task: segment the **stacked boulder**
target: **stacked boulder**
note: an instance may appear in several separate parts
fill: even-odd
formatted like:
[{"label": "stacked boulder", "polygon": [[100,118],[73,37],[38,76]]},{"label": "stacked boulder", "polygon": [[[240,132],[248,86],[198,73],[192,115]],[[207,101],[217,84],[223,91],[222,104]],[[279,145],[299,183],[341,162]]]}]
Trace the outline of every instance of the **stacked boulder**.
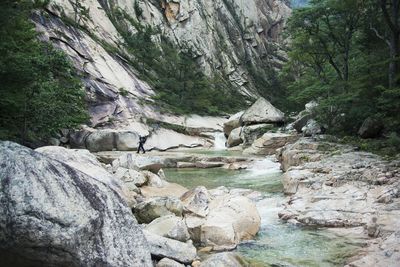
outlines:
[{"label": "stacked boulder", "polygon": [[190,264],[198,260],[196,247],[206,247],[208,251],[221,251],[234,249],[241,241],[251,239],[256,235],[260,227],[260,217],[254,203],[245,196],[232,193],[227,189],[219,192],[210,191],[203,187],[199,187],[189,190],[179,185],[167,182],[164,173],[161,168],[163,164],[158,164],[162,158],[150,157],[145,163],[144,156],[135,154],[126,154],[113,162],[111,168],[115,176],[132,188],[139,191],[135,198],[136,202],[132,207],[132,211],[138,222],[143,224],[145,236],[150,246],[150,251],[154,258],[162,259],[158,265],[163,266],[169,262],[173,261],[177,264]]},{"label": "stacked boulder", "polygon": [[245,146],[250,146],[253,141],[269,130],[284,122],[284,113],[276,108],[264,98],[259,98],[250,108],[245,111],[242,111],[230,117],[228,121],[224,123],[224,132],[228,139],[227,143],[228,147],[233,147],[242,144]]},{"label": "stacked boulder", "polygon": [[[197,247],[204,247],[208,251],[219,251],[234,249],[240,241],[254,238],[260,227],[260,217],[254,203],[245,195],[250,192],[239,192],[227,189],[211,190],[201,187],[189,190],[179,185],[166,182],[164,174],[156,160],[145,161],[143,156],[136,155],[116,160],[112,165],[100,163],[88,150],[68,149],[61,147],[42,147],[35,151],[10,142],[0,142],[0,159],[2,163],[0,170],[0,199],[2,204],[0,208],[0,255],[3,263],[7,266],[98,266],[155,266],[173,266],[202,265],[197,254]],[[204,262],[235,261],[234,253],[208,259]]]},{"label": "stacked boulder", "polygon": [[230,117],[228,121],[224,123],[224,134],[228,137],[227,144],[228,147],[234,147],[240,145],[244,148],[244,154],[269,155],[274,154],[276,149],[282,147],[288,143],[295,141],[296,137],[297,136],[289,134],[273,133],[285,122],[285,117],[283,112],[276,108],[264,98],[259,98],[250,108],[245,111],[240,112]]},{"label": "stacked boulder", "polygon": [[323,133],[324,129],[314,118],[315,118],[315,110],[318,106],[318,102],[312,101],[305,105],[305,110],[301,111],[297,116],[295,120],[291,125],[297,132],[298,133],[302,133],[304,137],[305,136],[308,137],[317,135]]}]

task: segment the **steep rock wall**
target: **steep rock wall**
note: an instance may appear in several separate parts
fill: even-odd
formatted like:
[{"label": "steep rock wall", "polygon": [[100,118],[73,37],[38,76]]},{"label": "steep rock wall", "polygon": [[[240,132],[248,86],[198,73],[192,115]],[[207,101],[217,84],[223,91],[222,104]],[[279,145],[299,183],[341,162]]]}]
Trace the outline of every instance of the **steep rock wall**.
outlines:
[{"label": "steep rock wall", "polygon": [[[158,36],[154,36],[154,42],[161,42],[160,35],[166,37],[179,48],[193,50],[199,64],[206,74],[221,73],[230,83],[244,94],[254,97],[258,96],[254,80],[248,72],[249,65],[261,71],[270,68],[278,68],[284,58],[284,53],[280,48],[281,41],[280,34],[291,11],[284,0],[217,0],[213,1],[199,0],[139,0],[135,1],[125,0],[85,0],[81,1],[71,0],[51,0],[44,11],[37,12],[33,19],[44,40],[49,41],[63,50],[69,55],[78,71],[82,74],[87,93],[92,126],[100,126],[116,119],[122,121],[132,120],[139,121],[141,117],[160,118],[156,103],[152,99],[154,92],[149,84],[138,78],[138,73],[129,63],[129,59],[135,56],[128,53],[123,46],[124,41],[117,29],[114,13],[118,10],[123,12],[143,25],[149,25],[160,30]],[[135,26],[128,20],[121,18],[132,33],[136,32]]]}]

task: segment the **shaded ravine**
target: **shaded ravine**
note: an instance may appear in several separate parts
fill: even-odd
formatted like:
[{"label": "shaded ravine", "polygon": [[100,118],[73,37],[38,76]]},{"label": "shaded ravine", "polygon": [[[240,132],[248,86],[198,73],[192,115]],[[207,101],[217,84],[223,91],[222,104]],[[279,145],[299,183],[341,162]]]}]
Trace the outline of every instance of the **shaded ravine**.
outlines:
[{"label": "shaded ravine", "polygon": [[165,173],[168,181],[177,183],[190,188],[202,185],[210,189],[220,186],[231,188],[242,188],[256,190],[263,193],[265,198],[257,202],[257,207],[261,217],[261,228],[255,240],[241,243],[236,250],[250,261],[253,266],[343,266],[347,258],[355,254],[360,245],[359,241],[337,236],[332,232],[325,229],[305,228],[296,226],[281,222],[278,218],[278,212],[282,209],[281,204],[285,198],[282,192],[281,173],[279,169],[279,163],[273,162],[273,159],[259,159],[247,170],[236,171],[224,169],[166,169]]}]

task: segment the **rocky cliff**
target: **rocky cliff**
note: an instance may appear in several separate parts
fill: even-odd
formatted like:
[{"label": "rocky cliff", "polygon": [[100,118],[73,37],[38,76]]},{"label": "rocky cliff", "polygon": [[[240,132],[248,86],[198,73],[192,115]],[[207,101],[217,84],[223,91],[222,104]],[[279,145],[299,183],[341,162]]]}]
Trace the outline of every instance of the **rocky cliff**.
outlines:
[{"label": "rocky cliff", "polygon": [[255,77],[266,76],[269,69],[279,68],[285,57],[284,52],[280,49],[282,41],[280,34],[291,11],[285,0],[217,0],[213,1],[197,0],[108,0],[85,0],[81,1],[69,0],[51,0],[43,9],[35,13],[33,19],[44,40],[49,41],[66,52],[73,62],[77,70],[82,74],[87,93],[92,126],[97,126],[116,119],[125,121],[129,120],[138,121],[142,117],[153,118],[160,117],[152,97],[155,93],[151,86],[139,77],[138,71],[130,63],[135,54],[127,51],[121,29],[133,33],[137,32],[139,27],[150,26],[158,31],[152,38],[155,43],[161,44],[162,40],[168,40],[179,49],[192,51],[196,61],[207,75],[220,73],[230,85],[243,94],[253,97],[260,94]]}]

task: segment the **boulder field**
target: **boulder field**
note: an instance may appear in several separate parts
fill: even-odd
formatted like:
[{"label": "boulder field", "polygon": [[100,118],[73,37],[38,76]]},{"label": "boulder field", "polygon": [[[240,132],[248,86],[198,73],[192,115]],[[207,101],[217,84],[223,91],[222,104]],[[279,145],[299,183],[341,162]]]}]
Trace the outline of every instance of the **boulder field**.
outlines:
[{"label": "boulder field", "polygon": [[1,162],[0,175],[1,180],[0,187],[0,264],[6,266],[153,266],[154,261],[159,266],[179,266],[190,265],[213,266],[213,262],[232,262],[239,266],[240,258],[234,253],[211,258],[201,262],[196,249],[201,247],[208,251],[221,251],[234,249],[241,241],[254,238],[260,227],[260,217],[253,201],[245,196],[250,193],[221,188],[209,191],[202,186],[189,190],[181,186],[165,181],[165,175],[157,163],[160,159],[151,157],[146,161],[139,157],[134,160],[126,156],[123,160],[118,159],[112,166],[99,162],[96,157],[87,150],[58,147],[44,147],[33,150],[11,142],[0,142],[0,158]]}]

